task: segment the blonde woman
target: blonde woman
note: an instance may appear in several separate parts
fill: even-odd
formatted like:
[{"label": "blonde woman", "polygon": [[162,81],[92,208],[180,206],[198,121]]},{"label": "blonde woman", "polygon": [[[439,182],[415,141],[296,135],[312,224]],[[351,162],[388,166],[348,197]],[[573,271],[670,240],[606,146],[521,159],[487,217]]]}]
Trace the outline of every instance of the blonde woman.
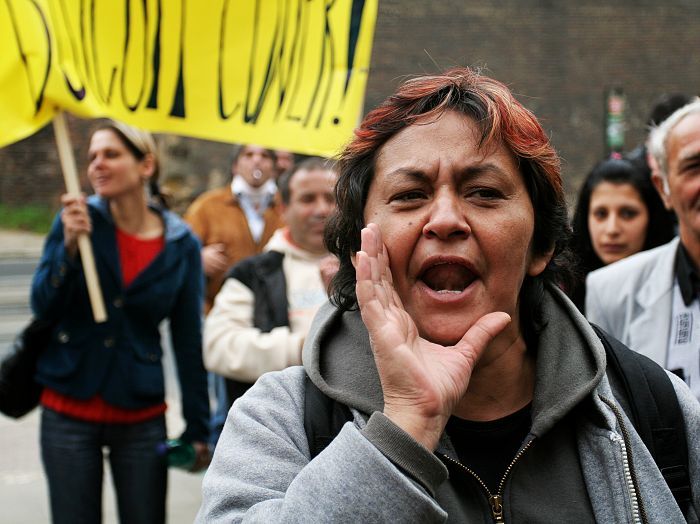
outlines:
[{"label": "blonde woman", "polygon": [[[161,321],[169,317],[172,342],[178,368],[186,427],[181,439],[194,443],[199,467],[207,457],[208,413],[207,381],[201,355],[201,316],[203,281],[198,242],[185,223],[158,203],[158,165],[155,142],[149,133],[112,121],[95,130],[90,140],[88,178],[96,194],[88,198],[63,195],[63,206],[50,231],[32,286],[32,307],[36,316],[57,321],[51,342],[38,363],[37,379],[44,387],[42,398],[41,445],[43,462],[48,481],[52,516],[54,523],[93,523],[101,521],[103,454],[109,459],[121,522],[134,523],[164,522],[167,481],[167,458],[157,450],[166,437],[162,350],[159,327]],[[90,234],[109,319],[97,325],[92,318],[84,276],[77,250],[77,237],[83,233]]]}]

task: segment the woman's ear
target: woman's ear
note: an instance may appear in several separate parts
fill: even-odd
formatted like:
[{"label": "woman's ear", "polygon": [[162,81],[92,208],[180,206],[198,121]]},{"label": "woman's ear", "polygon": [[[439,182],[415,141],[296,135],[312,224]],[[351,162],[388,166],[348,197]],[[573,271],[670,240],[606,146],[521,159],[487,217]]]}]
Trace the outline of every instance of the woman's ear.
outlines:
[{"label": "woman's ear", "polygon": [[553,245],[548,251],[542,254],[533,254],[531,258],[527,272],[528,276],[534,277],[542,273],[551,259],[553,255],[555,247]]},{"label": "woman's ear", "polygon": [[154,155],[148,152],[140,162],[141,166],[141,176],[148,180],[155,173],[156,163]]}]

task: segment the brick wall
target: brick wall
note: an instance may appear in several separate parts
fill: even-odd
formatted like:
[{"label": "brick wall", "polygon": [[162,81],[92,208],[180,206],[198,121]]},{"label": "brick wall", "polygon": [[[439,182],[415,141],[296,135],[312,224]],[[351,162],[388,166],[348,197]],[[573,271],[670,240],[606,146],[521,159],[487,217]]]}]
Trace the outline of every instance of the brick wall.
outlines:
[{"label": "brick wall", "polygon": [[644,136],[644,124],[653,101],[664,92],[700,93],[700,68],[694,51],[700,43],[700,34],[696,29],[700,19],[700,3],[689,1],[620,0],[615,2],[582,1],[502,0],[498,2],[444,0],[431,2],[396,0],[381,0],[366,105],[375,106],[405,75],[434,72],[453,65],[482,66],[485,72],[509,85],[521,101],[536,114],[550,135],[563,160],[563,171],[568,193],[574,194],[586,173],[604,154],[604,93],[609,86],[620,86],[625,90],[627,101],[626,149],[633,149]]},{"label": "brick wall", "polygon": [[[508,84],[522,102],[539,117],[561,155],[567,190],[573,195],[586,171],[604,155],[604,93],[609,86],[622,86],[627,96],[626,149],[631,149],[644,137],[643,125],[653,100],[662,92],[700,93],[700,69],[695,51],[700,45],[700,1],[672,0],[661,2],[646,0],[589,1],[503,0],[499,2],[443,0],[380,0],[365,108],[369,109],[381,101],[407,75],[433,73],[453,65],[482,66],[486,73]],[[28,139],[0,150],[0,203],[40,202],[55,205],[62,188],[52,134],[49,128]],[[169,136],[160,138],[165,180],[183,200],[211,185],[218,185],[227,177],[229,145]],[[71,120],[75,143],[84,144],[88,124]],[[80,166],[84,172],[84,149],[77,152]]]}]

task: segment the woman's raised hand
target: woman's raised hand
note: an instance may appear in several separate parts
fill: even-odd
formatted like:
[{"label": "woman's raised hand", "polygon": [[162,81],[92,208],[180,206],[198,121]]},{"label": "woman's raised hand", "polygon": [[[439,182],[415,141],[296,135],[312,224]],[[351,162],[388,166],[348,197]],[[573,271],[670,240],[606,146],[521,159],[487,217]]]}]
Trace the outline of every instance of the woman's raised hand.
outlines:
[{"label": "woman's raised hand", "polygon": [[77,251],[78,243],[78,236],[83,233],[90,234],[92,229],[90,217],[88,213],[85,193],[78,196],[68,194],[64,194],[61,198],[62,205],[64,206],[61,214],[64,236],[64,245],[70,257],[74,257]]},{"label": "woman's raised hand", "polygon": [[431,451],[436,448],[441,434],[454,408],[466,392],[472,372],[481,355],[489,344],[510,322],[510,316],[501,312],[488,313],[478,320],[455,346],[447,347],[432,343],[420,337],[414,321],[405,310],[393,286],[388,257],[378,225],[370,224],[361,233],[361,250],[356,254],[357,297],[362,317],[368,331],[384,394],[384,414],[396,424]]}]

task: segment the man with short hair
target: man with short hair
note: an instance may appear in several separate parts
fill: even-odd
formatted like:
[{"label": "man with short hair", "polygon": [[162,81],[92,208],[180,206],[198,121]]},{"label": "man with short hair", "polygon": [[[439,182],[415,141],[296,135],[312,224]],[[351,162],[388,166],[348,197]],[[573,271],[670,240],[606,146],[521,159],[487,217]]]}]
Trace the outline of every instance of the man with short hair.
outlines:
[{"label": "man with short hair", "polygon": [[677,214],[679,225],[679,237],[658,248],[640,253],[590,273],[587,279],[586,313],[589,319],[632,348],[682,377],[689,385],[696,397],[700,397],[700,271],[700,98],[679,109],[651,132],[650,149],[658,168],[653,174],[653,181],[666,206]]},{"label": "man with short hair", "polygon": [[288,227],[277,231],[265,247],[265,253],[244,260],[232,268],[206,320],[204,332],[204,361],[208,369],[226,377],[230,403],[243,393],[263,373],[301,364],[301,348],[312,319],[320,305],[326,301],[329,275],[321,275],[328,257],[323,238],[325,224],[335,206],[334,187],[337,176],[326,160],[311,157],[278,179],[282,213]]},{"label": "man with short hair", "polygon": [[290,169],[295,165],[296,161],[296,157],[294,153],[290,151],[281,149],[277,149],[275,152],[277,163],[277,175],[278,177]]},{"label": "man with short hair", "polygon": [[207,281],[205,301],[205,312],[209,311],[225,277],[225,271],[244,258],[260,253],[271,237],[274,231],[283,226],[283,221],[275,207],[276,186],[274,181],[276,166],[276,157],[272,150],[249,144],[235,149],[231,168],[232,178],[230,186],[208,191],[198,197],[187,210],[184,217],[201,240],[203,266]]}]

